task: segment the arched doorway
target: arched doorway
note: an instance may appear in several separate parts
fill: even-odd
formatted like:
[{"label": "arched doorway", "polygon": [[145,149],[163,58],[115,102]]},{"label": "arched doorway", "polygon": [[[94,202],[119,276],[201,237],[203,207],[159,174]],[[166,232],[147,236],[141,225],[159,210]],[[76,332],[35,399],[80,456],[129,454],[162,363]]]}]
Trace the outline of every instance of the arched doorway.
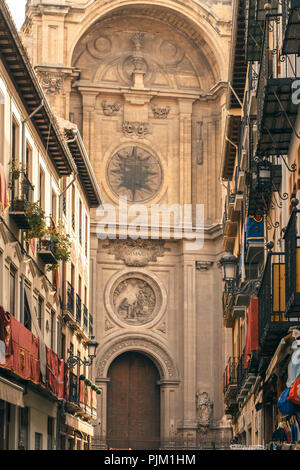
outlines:
[{"label": "arched doorway", "polygon": [[150,450],[159,448],[160,444],[160,389],[158,382],[160,378],[158,370],[150,359],[144,355],[136,352],[126,352],[118,357],[111,365],[108,374],[110,380],[107,392],[107,442],[109,448],[129,448],[137,450]]}]

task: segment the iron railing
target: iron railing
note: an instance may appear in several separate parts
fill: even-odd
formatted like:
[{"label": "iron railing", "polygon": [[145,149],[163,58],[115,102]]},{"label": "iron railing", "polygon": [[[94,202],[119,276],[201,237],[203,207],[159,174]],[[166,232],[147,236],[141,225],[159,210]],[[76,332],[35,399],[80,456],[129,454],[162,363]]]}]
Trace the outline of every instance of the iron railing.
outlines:
[{"label": "iron railing", "polygon": [[227,365],[223,374],[223,392],[225,395],[230,386],[238,385],[237,384],[237,376],[238,358],[236,357],[230,357],[228,361]]},{"label": "iron railing", "polygon": [[15,212],[24,212],[26,208],[26,202],[33,202],[34,188],[27,175],[24,171],[20,171],[18,177],[15,172],[11,172],[9,185],[11,192],[10,211]]},{"label": "iron railing", "polygon": [[257,96],[257,116],[258,128],[260,128],[262,123],[264,109],[265,93],[267,80],[272,79],[293,78],[291,79],[297,78],[300,64],[298,54],[288,54],[284,55],[282,52],[282,14],[266,14],[265,28],[262,49],[260,70],[258,79]]},{"label": "iron railing", "polygon": [[277,253],[269,252],[268,255],[258,295],[258,325],[259,343],[261,344],[266,330],[270,325],[271,323],[285,321],[284,311],[285,313],[285,294],[283,287],[282,278],[284,281],[284,274],[285,266],[284,253],[279,252]]},{"label": "iron railing", "polygon": [[[285,261],[286,265],[285,276],[286,298],[286,312],[288,316],[290,312],[295,309],[295,301],[297,305],[300,301],[300,299],[297,299],[297,251],[300,246],[299,224],[298,215],[300,211],[299,209],[294,208],[292,212],[287,226],[285,230],[284,238],[285,242]],[[300,311],[300,303],[299,305],[299,313]]]}]

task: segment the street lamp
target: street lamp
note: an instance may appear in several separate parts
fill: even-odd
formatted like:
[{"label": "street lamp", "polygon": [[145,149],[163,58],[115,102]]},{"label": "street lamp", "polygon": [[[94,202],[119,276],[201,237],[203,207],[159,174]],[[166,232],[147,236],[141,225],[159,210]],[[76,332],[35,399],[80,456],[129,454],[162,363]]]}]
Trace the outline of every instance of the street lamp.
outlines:
[{"label": "street lamp", "polygon": [[87,342],[88,354],[89,360],[82,360],[79,356],[75,356],[71,350],[68,350],[69,358],[68,356],[67,363],[69,368],[74,368],[77,364],[82,365],[88,366],[88,367],[92,365],[93,361],[96,356],[96,350],[99,345],[99,343],[95,340],[94,336],[92,336],[90,341]]},{"label": "street lamp", "polygon": [[238,259],[235,257],[231,251],[227,251],[225,255],[219,261],[221,266],[223,270],[223,279],[226,283],[227,284],[231,284],[236,280]]}]

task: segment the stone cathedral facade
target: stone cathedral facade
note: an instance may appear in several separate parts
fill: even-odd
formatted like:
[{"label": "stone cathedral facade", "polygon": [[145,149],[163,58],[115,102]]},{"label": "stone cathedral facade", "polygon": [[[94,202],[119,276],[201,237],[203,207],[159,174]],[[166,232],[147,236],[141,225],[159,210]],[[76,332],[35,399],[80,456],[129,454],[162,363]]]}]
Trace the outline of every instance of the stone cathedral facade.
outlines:
[{"label": "stone cathedral facade", "polygon": [[218,262],[222,254],[222,187],[220,175],[229,50],[231,31],[231,5],[229,0],[57,0],[28,0],[22,38],[55,115],[79,127],[105,204],[119,205],[119,196],[126,197],[128,205],[143,204],[149,207],[159,204],[204,205],[204,246],[200,249],[187,249],[187,240],[175,236],[173,230],[167,237],[159,225],[157,237],[133,240],[121,236],[122,228],[116,220],[117,239],[102,240],[97,236],[98,216],[94,213],[91,237],[91,309],[94,313],[94,330],[99,346],[93,374],[95,381],[102,389],[95,432],[95,446],[102,448],[141,448],[148,449],[176,447],[200,448],[209,445],[217,447],[230,438],[230,428],[224,416],[222,394],[222,378],[228,345],[223,328],[221,297],[222,282]]}]

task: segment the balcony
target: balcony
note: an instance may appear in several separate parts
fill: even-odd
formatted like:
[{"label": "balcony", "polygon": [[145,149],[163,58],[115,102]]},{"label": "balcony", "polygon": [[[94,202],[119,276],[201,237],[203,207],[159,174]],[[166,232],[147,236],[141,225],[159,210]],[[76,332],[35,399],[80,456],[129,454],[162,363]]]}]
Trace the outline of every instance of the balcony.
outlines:
[{"label": "balcony", "polygon": [[288,153],[291,138],[297,115],[298,106],[292,102],[292,82],[297,79],[299,72],[299,59],[296,54],[281,55],[281,40],[282,14],[273,15],[267,14],[266,18],[260,69],[257,92],[257,126],[259,131],[257,150],[258,156],[285,155]]},{"label": "balcony", "polygon": [[29,202],[33,202],[34,188],[27,176],[25,172],[20,172],[17,179],[11,175],[9,184],[11,191],[10,209],[9,214],[12,219],[15,223],[19,230],[20,229],[25,230],[30,228],[26,215],[26,204]]},{"label": "balcony", "polygon": [[282,0],[283,26],[283,54],[299,54],[300,42],[300,0]]},{"label": "balcony", "polygon": [[300,210],[295,207],[294,208],[285,231],[284,239],[285,241],[285,255],[286,269],[285,278],[286,300],[286,306],[285,313],[288,318],[300,318],[300,250],[299,217]]},{"label": "balcony", "polygon": [[93,322],[93,318],[92,314],[89,314],[89,335],[90,339],[92,337],[94,333]]},{"label": "balcony", "polygon": [[297,325],[297,321],[289,320],[285,314],[286,300],[285,274],[287,268],[285,262],[285,254],[280,252],[269,252],[268,255],[258,295],[258,326],[259,348],[260,356],[271,357],[274,353],[280,340],[288,331],[291,326]]},{"label": "balcony", "polygon": [[227,365],[224,372],[223,377],[223,389],[225,409],[225,413],[232,415],[237,411],[238,405],[236,400],[238,387],[237,374],[238,358],[234,357],[230,357]]},{"label": "balcony", "polygon": [[70,372],[69,377],[69,402],[75,404],[79,403],[78,402],[78,384],[77,375],[73,374],[75,373]]},{"label": "balcony", "polygon": [[58,262],[56,258],[56,244],[50,240],[48,239],[40,239],[38,242],[37,253],[42,261],[46,264],[54,265],[58,264]]},{"label": "balcony", "polygon": [[257,365],[256,356],[255,352],[252,353],[251,358],[248,362],[248,364],[245,363],[245,350],[244,350],[239,360],[237,367],[237,402],[242,403],[247,396],[256,379],[257,375]]}]

